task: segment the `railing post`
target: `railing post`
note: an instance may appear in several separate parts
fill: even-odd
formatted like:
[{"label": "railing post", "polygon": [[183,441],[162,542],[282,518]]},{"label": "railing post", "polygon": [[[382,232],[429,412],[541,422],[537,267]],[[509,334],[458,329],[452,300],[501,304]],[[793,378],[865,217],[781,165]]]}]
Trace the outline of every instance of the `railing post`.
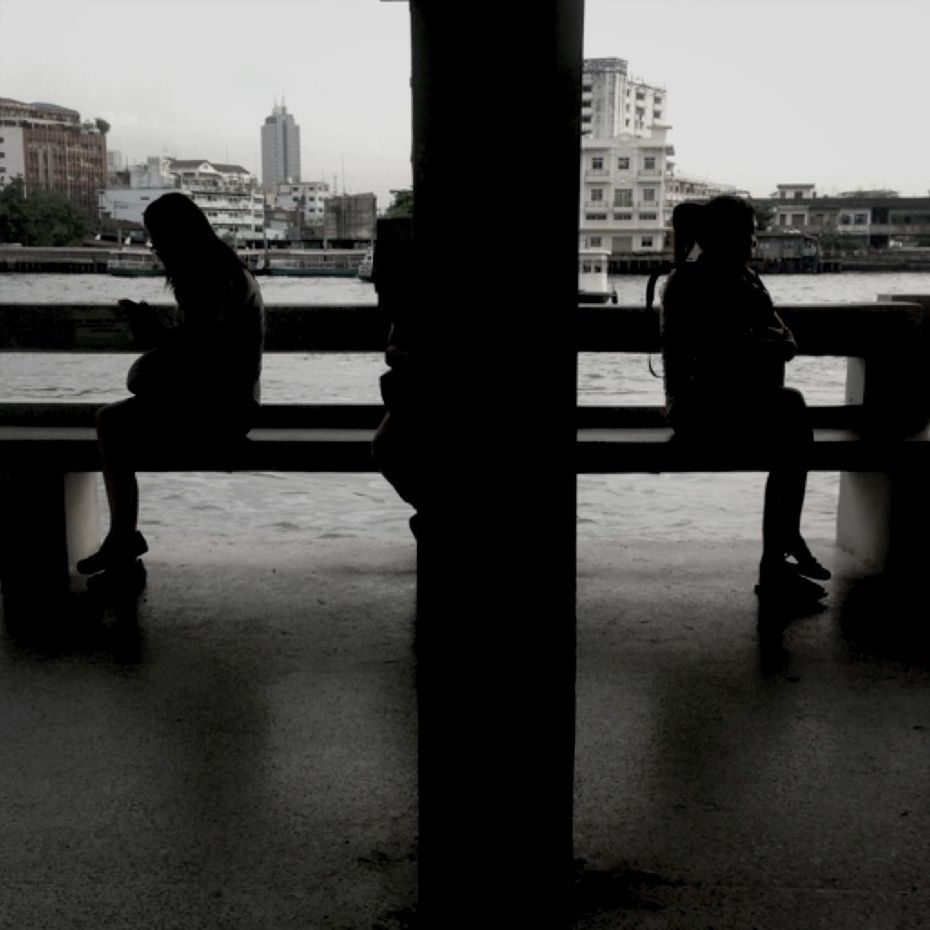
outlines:
[{"label": "railing post", "polygon": [[[904,465],[894,465],[884,472],[841,472],[837,522],[837,546],[860,561],[869,570],[914,580],[922,576],[930,562],[930,534],[926,531],[930,518],[930,494],[926,475]],[[906,434],[925,426],[930,416],[930,324],[926,318],[892,345],[880,345],[870,358],[849,358],[847,370],[846,403],[863,405],[865,413],[864,429],[876,433]],[[930,295],[881,295],[878,300],[918,303],[930,309]]]},{"label": "railing post", "polygon": [[[572,866],[575,621],[575,332],[583,0],[542,0],[520,17],[504,16],[483,5],[412,0],[415,316],[423,373],[417,413],[430,439],[422,453],[426,479],[418,545],[417,678],[419,713],[419,901],[423,928],[546,928],[564,925]],[[532,140],[521,159],[520,186],[546,195],[522,197],[516,223],[534,231],[534,256],[544,274],[526,274],[508,242],[500,240],[487,210],[509,179],[501,169],[500,146],[522,135],[513,115]]]}]

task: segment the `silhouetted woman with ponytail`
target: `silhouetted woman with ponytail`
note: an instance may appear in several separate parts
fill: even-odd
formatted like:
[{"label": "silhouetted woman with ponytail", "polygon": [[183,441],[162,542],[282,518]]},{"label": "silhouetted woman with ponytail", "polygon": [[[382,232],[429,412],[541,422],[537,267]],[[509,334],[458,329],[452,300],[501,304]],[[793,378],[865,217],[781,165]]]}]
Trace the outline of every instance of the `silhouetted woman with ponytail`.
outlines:
[{"label": "silhouetted woman with ponytail", "polygon": [[135,473],[137,458],[180,447],[220,451],[245,437],[252,424],[260,402],[260,378],[264,331],[264,310],[258,284],[234,251],[216,235],[203,212],[185,194],[171,192],[150,203],[143,218],[154,249],[162,262],[178,307],[178,324],[172,327],[160,323],[149,306],[121,300],[134,331],[147,330],[156,347],[139,357],[130,369],[126,384],[133,397],[100,408],[96,420],[111,526],[99,550],[76,565],[81,574],[116,573],[133,566],[148,547],[138,528],[139,492]]},{"label": "silhouetted woman with ponytail", "polygon": [[674,224],[679,238],[694,238],[676,243],[676,255],[691,257],[680,261],[666,283],[662,301],[662,338],[667,418],[681,441],[724,446],[751,443],[764,451],[771,464],[765,492],[763,520],[763,549],[756,592],[762,597],[814,603],[827,592],[810,579],[826,580],[831,574],[813,557],[800,531],[812,434],[805,402],[799,391],[783,386],[785,363],[795,356],[797,346],[792,334],[776,313],[771,298],[758,276],[748,267],[754,243],[755,214],[749,203],[737,197],[721,196],[698,208],[693,203],[677,206]]}]

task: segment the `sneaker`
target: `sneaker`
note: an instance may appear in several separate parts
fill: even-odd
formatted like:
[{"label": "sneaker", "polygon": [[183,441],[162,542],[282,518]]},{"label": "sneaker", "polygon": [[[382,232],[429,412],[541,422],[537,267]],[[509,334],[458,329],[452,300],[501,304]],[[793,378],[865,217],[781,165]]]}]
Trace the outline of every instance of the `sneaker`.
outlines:
[{"label": "sneaker", "polygon": [[93,575],[108,569],[123,567],[133,563],[138,557],[148,551],[147,542],[139,531],[135,531],[133,535],[127,543],[122,543],[109,533],[104,540],[99,550],[90,556],[77,562],[75,567],[79,573],[85,575]]}]

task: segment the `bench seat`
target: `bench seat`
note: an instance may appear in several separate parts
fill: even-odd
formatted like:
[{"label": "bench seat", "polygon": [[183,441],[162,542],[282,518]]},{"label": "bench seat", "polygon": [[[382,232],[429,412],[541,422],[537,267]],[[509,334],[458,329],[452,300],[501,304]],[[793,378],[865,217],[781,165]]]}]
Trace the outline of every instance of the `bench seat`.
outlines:
[{"label": "bench seat", "polygon": [[[332,405],[270,405],[263,407],[257,427],[232,450],[154,451],[139,462],[138,471],[277,471],[364,472],[376,470],[371,454],[371,440],[384,411],[379,405],[336,404]],[[698,471],[764,471],[770,467],[762,451],[737,441],[718,448],[677,442],[658,407],[611,408],[579,407],[576,464],[577,473],[648,473]],[[100,463],[93,423],[95,405],[79,404],[0,404],[0,472],[51,471],[61,472],[98,471]],[[889,439],[856,430],[855,407],[815,407],[811,409],[815,440],[810,469],[832,471],[885,471],[899,467],[930,467],[930,426],[901,439]]]}]

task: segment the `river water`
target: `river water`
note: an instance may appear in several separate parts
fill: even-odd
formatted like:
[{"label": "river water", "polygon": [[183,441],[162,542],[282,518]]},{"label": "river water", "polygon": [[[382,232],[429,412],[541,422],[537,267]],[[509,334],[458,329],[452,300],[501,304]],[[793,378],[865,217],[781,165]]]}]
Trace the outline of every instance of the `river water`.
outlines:
[{"label": "river water", "polygon": [[[405,521],[410,512],[378,475],[184,475],[141,475],[142,507],[141,524],[146,535],[179,551],[210,551],[245,535],[268,544],[366,536],[409,539]],[[603,537],[660,541],[758,539],[764,476],[760,474],[583,476],[579,478],[579,540],[595,541]],[[132,357],[119,354],[0,353],[0,401],[61,400],[104,402],[125,396],[125,374]],[[268,403],[379,403],[378,378],[384,368],[381,354],[268,353],[264,362],[263,397]],[[0,302],[109,302],[125,297],[153,302],[171,301],[162,278],[125,279],[102,275],[0,274]],[[881,294],[930,293],[930,273],[886,273],[768,276],[765,281],[776,303],[872,302]],[[584,352],[579,358],[579,402],[583,404],[661,404],[662,383],[650,373],[647,356]],[[260,280],[265,303],[375,304],[373,285],[355,279],[265,277]],[[788,365],[787,383],[802,390],[810,403],[843,403],[845,360],[801,357]],[[813,539],[833,539],[838,475],[814,473],[810,477],[804,520],[804,533]],[[621,304],[641,304],[645,290],[645,276],[613,277]]]}]

